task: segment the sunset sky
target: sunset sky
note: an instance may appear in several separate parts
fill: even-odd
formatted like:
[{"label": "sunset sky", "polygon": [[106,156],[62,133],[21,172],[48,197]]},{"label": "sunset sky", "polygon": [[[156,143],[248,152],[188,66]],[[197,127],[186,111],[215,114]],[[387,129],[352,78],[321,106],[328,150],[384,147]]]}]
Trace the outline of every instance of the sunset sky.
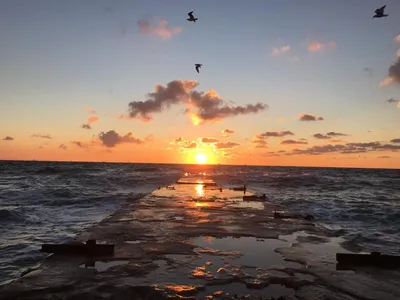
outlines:
[{"label": "sunset sky", "polygon": [[[0,8],[0,159],[184,163],[201,162],[223,164],[370,167],[400,168],[400,0],[314,1],[278,1],[256,0],[249,1],[119,0],[45,0],[27,1],[1,0]],[[373,19],[374,10],[385,4],[389,18]],[[186,21],[191,10],[198,19],[196,23]],[[194,68],[196,63],[204,64],[198,75]]]}]

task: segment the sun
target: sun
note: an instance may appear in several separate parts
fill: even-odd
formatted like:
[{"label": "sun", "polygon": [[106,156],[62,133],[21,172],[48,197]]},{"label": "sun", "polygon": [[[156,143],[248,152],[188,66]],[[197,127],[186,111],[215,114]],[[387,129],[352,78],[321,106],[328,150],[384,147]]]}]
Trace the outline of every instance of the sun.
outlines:
[{"label": "sun", "polygon": [[197,163],[199,164],[203,164],[207,162],[207,158],[206,154],[202,153],[197,153],[199,154],[196,154],[195,158]]}]

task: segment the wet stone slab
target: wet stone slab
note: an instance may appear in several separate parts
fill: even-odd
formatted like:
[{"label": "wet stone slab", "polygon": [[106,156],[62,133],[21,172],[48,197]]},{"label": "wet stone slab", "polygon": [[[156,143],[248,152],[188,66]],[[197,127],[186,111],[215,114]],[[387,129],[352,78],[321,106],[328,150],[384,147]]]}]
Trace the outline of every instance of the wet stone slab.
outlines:
[{"label": "wet stone slab", "polygon": [[279,299],[313,299],[312,295],[318,296],[325,289],[327,293],[345,295],[351,298],[354,293],[343,288],[336,279],[332,280],[334,288],[330,288],[330,277],[334,276],[330,254],[324,256],[324,249],[335,249],[336,241],[328,238],[329,233],[308,221],[300,219],[274,219],[273,212],[284,208],[265,201],[243,201],[243,192],[217,188],[212,180],[203,178],[182,179],[181,183],[159,189],[137,201],[128,202],[118,211],[77,237],[78,242],[93,238],[103,243],[115,243],[115,255],[110,258],[69,257],[54,255],[45,260],[40,269],[25,276],[0,290],[0,299],[217,299]]}]

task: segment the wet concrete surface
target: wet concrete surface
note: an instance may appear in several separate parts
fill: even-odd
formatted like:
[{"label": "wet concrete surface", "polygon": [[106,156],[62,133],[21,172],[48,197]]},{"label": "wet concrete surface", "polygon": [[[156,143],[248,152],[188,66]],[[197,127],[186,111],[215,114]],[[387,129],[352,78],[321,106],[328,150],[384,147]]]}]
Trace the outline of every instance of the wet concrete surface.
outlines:
[{"label": "wet concrete surface", "polygon": [[347,252],[339,246],[341,239],[330,237],[331,233],[303,219],[274,219],[273,214],[275,210],[283,211],[282,207],[266,202],[242,200],[243,192],[217,188],[211,179],[198,178],[194,179],[183,178],[184,184],[177,183],[168,188],[162,188],[139,200],[131,202],[92,228],[77,237],[78,242],[95,239],[103,243],[115,243],[115,253],[113,257],[103,258],[70,257],[53,255],[44,261],[40,269],[32,272],[0,289],[0,299],[224,299],[400,299],[399,272],[378,270],[335,271],[335,252]]}]

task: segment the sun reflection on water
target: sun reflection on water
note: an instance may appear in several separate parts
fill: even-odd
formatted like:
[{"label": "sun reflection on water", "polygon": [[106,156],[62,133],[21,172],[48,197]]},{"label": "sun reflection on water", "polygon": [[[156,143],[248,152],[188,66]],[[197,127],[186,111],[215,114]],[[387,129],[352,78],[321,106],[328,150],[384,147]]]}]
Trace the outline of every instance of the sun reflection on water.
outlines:
[{"label": "sun reflection on water", "polygon": [[196,196],[203,197],[205,195],[204,191],[203,184],[197,184],[195,187],[196,192]]}]

